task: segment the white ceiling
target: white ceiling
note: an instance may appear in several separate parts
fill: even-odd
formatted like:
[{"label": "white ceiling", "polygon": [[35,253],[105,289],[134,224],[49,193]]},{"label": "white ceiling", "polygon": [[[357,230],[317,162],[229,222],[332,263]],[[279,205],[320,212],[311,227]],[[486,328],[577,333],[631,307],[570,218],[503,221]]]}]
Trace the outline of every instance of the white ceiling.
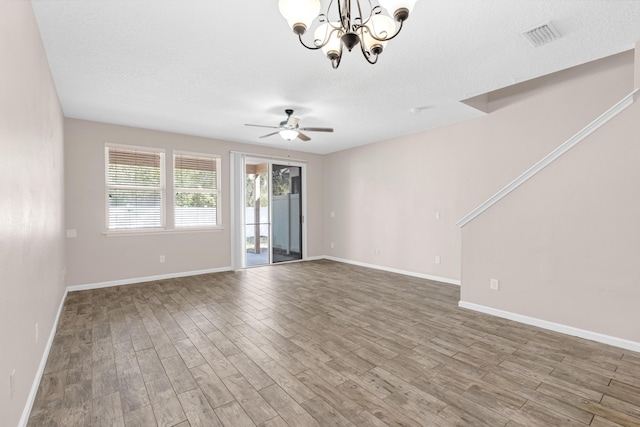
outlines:
[{"label": "white ceiling", "polygon": [[[359,52],[345,53],[340,68],[334,71],[321,52],[304,50],[278,11],[278,0],[212,1],[208,0],[32,0],[34,8],[65,116],[240,142],[288,148],[322,154],[415,132],[482,115],[461,100],[630,49],[640,38],[640,0],[419,0],[402,33],[386,47],[377,65],[369,65]],[[287,143],[278,136],[257,139],[270,130],[243,126],[247,123],[276,125],[285,118],[284,108],[293,108],[303,127],[335,127],[335,133],[308,133],[312,141]],[[534,49],[520,34],[550,20],[564,37]]]}]

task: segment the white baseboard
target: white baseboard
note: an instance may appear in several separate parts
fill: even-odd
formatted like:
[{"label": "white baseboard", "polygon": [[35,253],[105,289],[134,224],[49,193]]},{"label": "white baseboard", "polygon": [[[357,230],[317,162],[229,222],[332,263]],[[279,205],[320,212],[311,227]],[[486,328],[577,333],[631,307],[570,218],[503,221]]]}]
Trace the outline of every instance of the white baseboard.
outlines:
[{"label": "white baseboard", "polygon": [[459,301],[459,307],[468,309],[530,325],[557,332],[590,340],[637,352],[640,352],[640,343],[628,340],[581,329],[515,313],[463,301]]},{"label": "white baseboard", "polygon": [[383,266],[356,261],[345,259],[329,256],[325,256],[324,259],[360,266],[395,273],[404,275],[414,277],[460,286],[461,284],[460,280],[453,279],[436,276],[399,269]]},{"label": "white baseboard", "polygon": [[76,285],[67,287],[67,292],[104,288],[109,287],[126,285],[168,279],[192,276],[213,273],[230,271],[233,269],[230,267],[225,267],[210,269],[184,272],[172,273],[161,275],[150,276],[117,280],[113,281],[109,281],[90,284]]},{"label": "white baseboard", "polygon": [[48,358],[50,350],[52,346],[64,305],[68,292],[69,291],[65,289],[53,324],[37,371],[34,378],[28,397],[19,422],[17,427],[26,427],[37,393],[39,386]]},{"label": "white baseboard", "polygon": [[328,258],[324,256],[314,256],[312,257],[307,257],[303,260],[306,261],[314,261],[326,259]]}]

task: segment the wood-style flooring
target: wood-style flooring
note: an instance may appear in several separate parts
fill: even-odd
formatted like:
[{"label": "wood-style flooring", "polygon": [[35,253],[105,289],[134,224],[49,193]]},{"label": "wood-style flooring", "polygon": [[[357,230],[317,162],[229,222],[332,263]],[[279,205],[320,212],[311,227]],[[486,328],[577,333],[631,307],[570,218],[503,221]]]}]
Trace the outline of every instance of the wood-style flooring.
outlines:
[{"label": "wood-style flooring", "polygon": [[580,426],[640,426],[640,354],[528,326],[458,308],[459,287],[328,261],[314,261],[69,293],[29,421],[29,426],[293,426]]}]

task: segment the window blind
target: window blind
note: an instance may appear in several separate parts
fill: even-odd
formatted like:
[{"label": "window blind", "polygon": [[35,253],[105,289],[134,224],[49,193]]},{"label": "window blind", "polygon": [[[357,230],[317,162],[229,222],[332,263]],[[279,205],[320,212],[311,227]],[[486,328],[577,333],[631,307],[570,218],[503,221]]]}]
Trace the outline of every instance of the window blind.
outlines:
[{"label": "window blind", "polygon": [[175,227],[210,227],[219,225],[218,214],[219,184],[219,169],[220,161],[219,157],[213,156],[182,154],[174,154],[174,189],[175,193],[174,206]]},{"label": "window blind", "polygon": [[164,226],[163,222],[164,156],[162,152],[147,151],[143,149],[131,149],[115,147],[106,147],[107,153],[107,169],[108,229],[159,228]]}]

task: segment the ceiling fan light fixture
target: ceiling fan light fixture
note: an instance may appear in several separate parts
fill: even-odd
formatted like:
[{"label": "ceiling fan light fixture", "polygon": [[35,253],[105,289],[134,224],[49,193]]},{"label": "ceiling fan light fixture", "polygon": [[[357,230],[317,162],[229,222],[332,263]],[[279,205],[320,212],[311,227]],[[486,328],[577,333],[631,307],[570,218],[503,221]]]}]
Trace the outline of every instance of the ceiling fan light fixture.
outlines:
[{"label": "ceiling fan light fixture", "polygon": [[[349,52],[359,44],[364,58],[371,64],[375,64],[387,43],[398,35],[402,29],[404,21],[407,20],[417,0],[379,0],[379,5],[374,5],[371,1],[351,0],[332,0],[324,13],[319,13],[320,9],[319,0],[279,0],[280,11],[294,31],[302,45],[306,48],[312,50],[322,50],[325,55],[331,62],[333,69],[338,68],[343,52],[343,45]],[[313,41],[309,44],[304,41],[302,37],[311,26],[314,20],[318,20],[318,25],[313,33]],[[332,17],[333,21],[329,21],[328,16]]]},{"label": "ceiling fan light fixture", "polygon": [[298,131],[294,129],[283,129],[279,131],[280,136],[284,139],[288,141],[292,141],[298,137],[299,131]]},{"label": "ceiling fan light fixture", "polygon": [[323,127],[299,127],[300,118],[293,116],[294,109],[286,109],[285,113],[287,116],[286,120],[280,122],[279,126],[275,126],[251,124],[245,124],[245,126],[268,128],[275,129],[275,131],[259,137],[260,138],[266,138],[278,134],[286,141],[291,141],[297,138],[298,139],[305,142],[312,139],[302,132],[333,132],[333,128]]}]

